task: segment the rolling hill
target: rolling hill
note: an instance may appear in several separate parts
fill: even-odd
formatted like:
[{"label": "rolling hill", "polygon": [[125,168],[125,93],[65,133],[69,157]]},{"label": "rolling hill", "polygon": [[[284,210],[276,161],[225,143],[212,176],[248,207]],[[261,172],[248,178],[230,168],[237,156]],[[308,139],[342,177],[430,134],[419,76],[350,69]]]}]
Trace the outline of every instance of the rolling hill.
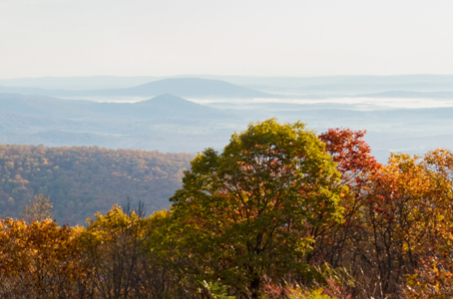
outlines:
[{"label": "rolling hill", "polygon": [[204,115],[207,117],[221,112],[215,109],[200,105],[170,94],[161,95],[148,100],[135,103],[100,103],[91,101],[79,100],[64,100],[52,97],[9,94],[0,94],[0,112],[5,113],[11,113],[31,115],[62,117],[92,118],[94,116],[100,117],[107,116],[117,116],[149,119],[154,117],[163,118],[171,118],[194,115]]},{"label": "rolling hill", "polygon": [[74,90],[48,89],[13,87],[0,87],[0,93],[11,93],[31,95],[38,95],[58,97],[86,97],[90,96],[103,97],[150,97],[165,94],[171,94],[182,97],[197,98],[213,97],[214,98],[256,98],[269,97],[271,95],[248,88],[218,80],[194,78],[171,78],[150,82],[145,84],[130,88],[105,89],[99,90]]},{"label": "rolling hill", "polygon": [[268,97],[268,94],[260,92],[233,84],[218,80],[194,78],[172,78],[152,82],[131,88],[105,90],[91,91],[85,93],[85,95],[108,96],[150,96],[170,93],[182,97],[205,97],[228,98],[243,98],[264,97]]}]

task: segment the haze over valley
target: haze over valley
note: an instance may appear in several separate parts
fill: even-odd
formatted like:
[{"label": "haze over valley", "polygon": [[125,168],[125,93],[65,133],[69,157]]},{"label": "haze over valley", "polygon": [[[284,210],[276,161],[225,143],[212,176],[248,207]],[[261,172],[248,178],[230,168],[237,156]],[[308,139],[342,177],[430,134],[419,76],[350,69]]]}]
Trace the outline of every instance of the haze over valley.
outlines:
[{"label": "haze over valley", "polygon": [[[158,78],[140,77],[133,78],[117,77],[56,78],[0,80],[0,142],[6,144],[43,144],[47,146],[80,145],[179,152],[196,153],[207,147],[223,148],[232,133],[244,129],[248,123],[275,117],[284,123],[300,120],[319,133],[331,128],[341,127],[368,131],[366,138],[378,159],[384,163],[392,151],[419,154],[438,147],[453,148],[450,130],[453,124],[450,116],[453,111],[453,76],[414,75],[410,76],[360,76],[297,78],[224,77],[214,76]],[[143,83],[136,86],[128,86],[134,83]],[[74,87],[74,89],[65,89],[61,87]]]}]

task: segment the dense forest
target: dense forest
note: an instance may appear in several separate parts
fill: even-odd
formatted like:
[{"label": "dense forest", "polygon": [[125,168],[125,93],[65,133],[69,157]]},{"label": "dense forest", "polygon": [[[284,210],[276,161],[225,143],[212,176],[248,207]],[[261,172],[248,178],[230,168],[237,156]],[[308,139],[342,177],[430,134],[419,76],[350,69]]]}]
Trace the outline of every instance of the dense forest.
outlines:
[{"label": "dense forest", "polygon": [[176,189],[180,187],[183,170],[189,167],[189,163],[193,156],[189,154],[177,154],[135,150],[113,150],[95,147],[64,147],[52,148],[37,146],[0,145],[0,217],[18,217],[24,208],[35,195],[44,194],[51,198],[54,208],[54,216],[59,223],[80,224],[84,225],[87,217],[92,215],[98,211],[105,212],[115,203],[124,203],[129,196],[132,200],[144,202],[149,212],[168,208],[168,199]]},{"label": "dense forest", "polygon": [[[122,298],[253,299],[257,298],[326,299],[453,298],[453,152],[439,149],[417,156],[393,154],[386,164],[377,163],[364,139],[365,132],[346,129],[332,129],[317,136],[300,122],[281,124],[272,119],[249,125],[247,130],[234,134],[222,153],[208,148],[193,159],[189,169],[182,173],[183,185],[170,197],[171,207],[146,217],[143,204],[114,205],[109,211],[92,216],[86,226],[60,226],[51,218],[52,201],[47,195],[38,194],[26,206],[20,219],[5,218],[0,222],[0,298]],[[32,148],[45,154],[46,148]]]}]

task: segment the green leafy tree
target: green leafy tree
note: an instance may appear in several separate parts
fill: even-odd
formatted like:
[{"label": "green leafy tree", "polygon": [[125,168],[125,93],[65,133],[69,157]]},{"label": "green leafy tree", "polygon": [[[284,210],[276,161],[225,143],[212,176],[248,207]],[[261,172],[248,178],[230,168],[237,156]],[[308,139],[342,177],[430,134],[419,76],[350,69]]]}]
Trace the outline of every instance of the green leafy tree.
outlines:
[{"label": "green leafy tree", "polygon": [[272,119],[256,124],[251,124],[245,132],[234,134],[222,154],[208,148],[193,160],[191,170],[185,172],[182,189],[178,190],[172,198],[172,220],[164,243],[174,255],[173,259],[185,267],[178,267],[198,280],[219,281],[235,288],[237,292],[252,298],[261,298],[260,290],[264,275],[279,281],[289,270],[302,275],[307,267],[303,257],[311,250],[314,241],[312,236],[328,222],[341,220],[341,210],[338,205],[341,196],[348,190],[338,183],[340,176],[335,169],[335,164],[325,150],[322,142],[300,122],[292,124],[280,124]]}]

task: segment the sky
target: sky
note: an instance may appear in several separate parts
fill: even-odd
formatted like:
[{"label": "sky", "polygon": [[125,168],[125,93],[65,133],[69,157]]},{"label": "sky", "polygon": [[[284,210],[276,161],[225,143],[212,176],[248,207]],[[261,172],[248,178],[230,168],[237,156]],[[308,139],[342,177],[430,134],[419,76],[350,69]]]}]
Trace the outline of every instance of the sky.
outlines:
[{"label": "sky", "polygon": [[164,76],[192,74],[260,76],[386,75],[409,74],[453,74],[453,0],[382,0],[378,1],[364,0],[155,0],[0,0],[0,78],[84,76],[108,75],[117,76]]}]

